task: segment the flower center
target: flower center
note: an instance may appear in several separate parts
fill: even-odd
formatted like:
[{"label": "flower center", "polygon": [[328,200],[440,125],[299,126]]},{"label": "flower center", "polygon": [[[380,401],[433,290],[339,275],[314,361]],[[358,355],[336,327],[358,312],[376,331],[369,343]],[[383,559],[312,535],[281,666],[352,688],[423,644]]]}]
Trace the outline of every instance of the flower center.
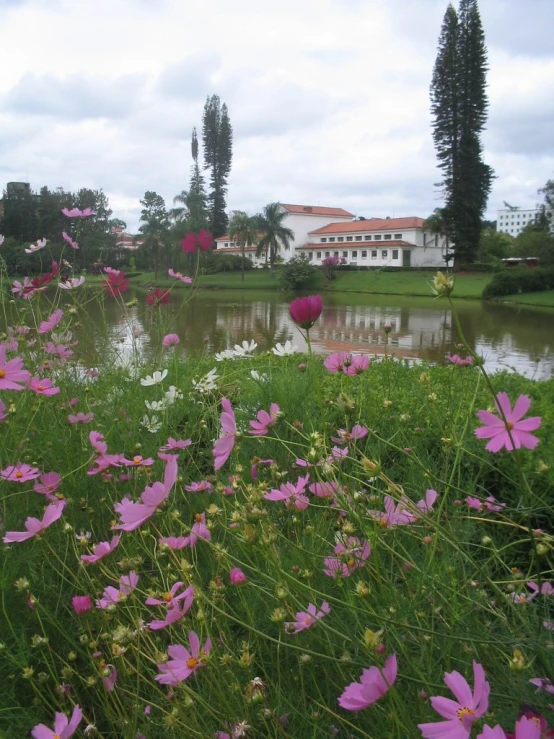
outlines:
[{"label": "flower center", "polygon": [[186,665],[189,669],[193,669],[199,664],[199,660],[194,657],[191,657],[186,660]]},{"label": "flower center", "polygon": [[44,386],[41,384],[40,383],[37,387],[37,388],[39,391],[43,391],[44,390]]},{"label": "flower center", "polygon": [[5,378],[6,374],[6,371],[2,369],[0,369],[0,379],[1,379]]},{"label": "flower center", "polygon": [[16,473],[15,477],[18,479],[19,479],[23,477],[23,474],[19,469]]},{"label": "flower center", "polygon": [[507,421],[505,425],[508,430],[512,430],[514,428],[514,424],[512,422],[508,421]]},{"label": "flower center", "polygon": [[310,626],[311,625],[313,621],[312,616],[308,615],[306,615],[303,620],[305,625],[308,626]]},{"label": "flower center", "polygon": [[172,596],[170,592],[165,592],[162,597],[165,602],[169,602],[171,601],[173,596]]},{"label": "flower center", "polygon": [[138,464],[142,461],[142,457],[140,456],[136,456],[133,458],[133,462],[136,464]]},{"label": "flower center", "polygon": [[55,734],[52,739],[61,739],[61,736],[59,734]]},{"label": "flower center", "polygon": [[355,559],[351,557],[347,562],[347,565],[350,567],[354,567],[354,566],[356,563]]},{"label": "flower center", "polygon": [[462,708],[457,710],[456,714],[459,720],[462,721],[465,717],[474,716],[474,712],[472,709],[465,707]]},{"label": "flower center", "polygon": [[202,514],[195,514],[195,521],[199,523],[202,522]]}]

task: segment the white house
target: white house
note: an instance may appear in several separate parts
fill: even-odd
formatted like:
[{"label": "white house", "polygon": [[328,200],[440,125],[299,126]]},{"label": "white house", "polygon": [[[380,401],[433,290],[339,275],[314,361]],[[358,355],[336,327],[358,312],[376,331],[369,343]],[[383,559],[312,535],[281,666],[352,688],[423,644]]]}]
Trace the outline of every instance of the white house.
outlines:
[{"label": "white house", "polygon": [[534,222],[539,213],[539,209],[536,208],[522,209],[516,206],[512,206],[504,201],[507,208],[497,210],[497,231],[505,233],[515,237],[520,234],[528,223]]},{"label": "white house", "polygon": [[[423,229],[424,219],[417,217],[356,219],[353,214],[341,208],[281,204],[281,208],[288,213],[283,223],[295,233],[289,250],[280,249],[279,256],[285,261],[303,253],[315,265],[320,265],[328,256],[335,256],[351,265],[369,267],[445,267],[446,240]],[[241,250],[238,244],[230,239],[228,234],[216,239],[216,249],[229,253],[240,254]],[[267,256],[256,257],[256,246],[248,245],[245,250],[256,267],[265,266]]]}]

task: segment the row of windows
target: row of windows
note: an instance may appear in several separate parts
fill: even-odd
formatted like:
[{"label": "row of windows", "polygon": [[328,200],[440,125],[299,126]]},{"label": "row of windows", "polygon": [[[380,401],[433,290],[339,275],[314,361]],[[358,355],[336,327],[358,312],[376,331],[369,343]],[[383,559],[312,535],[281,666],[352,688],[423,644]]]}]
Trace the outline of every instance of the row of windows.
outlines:
[{"label": "row of windows", "polygon": [[[391,251],[391,259],[396,261],[399,257],[399,249],[395,249]],[[350,259],[358,259],[358,251],[354,249],[351,253]],[[378,259],[378,250],[371,250],[371,259]],[[381,250],[381,259],[388,259],[388,250]],[[368,253],[367,249],[360,252],[361,256],[361,259],[367,259]],[[343,251],[341,256],[345,259],[349,257],[349,252]],[[317,259],[321,259],[323,252],[319,251],[316,254]],[[308,252],[308,259],[313,260],[313,252]],[[327,251],[325,253],[325,258],[331,257],[331,252]],[[339,251],[333,252],[333,256],[338,257],[340,256]]]},{"label": "row of windows", "polygon": [[[386,234],[384,235],[364,235],[366,236],[359,235],[355,236],[355,240],[356,241],[371,241],[372,239],[376,241],[384,239],[385,240],[392,240],[393,237],[392,234]],[[352,242],[354,239],[354,237],[350,236],[345,237],[339,236],[341,237],[322,237],[320,240],[322,244],[327,242],[332,243],[336,241],[339,242]],[[394,234],[394,240],[402,240],[402,234],[400,233],[398,234]]]}]

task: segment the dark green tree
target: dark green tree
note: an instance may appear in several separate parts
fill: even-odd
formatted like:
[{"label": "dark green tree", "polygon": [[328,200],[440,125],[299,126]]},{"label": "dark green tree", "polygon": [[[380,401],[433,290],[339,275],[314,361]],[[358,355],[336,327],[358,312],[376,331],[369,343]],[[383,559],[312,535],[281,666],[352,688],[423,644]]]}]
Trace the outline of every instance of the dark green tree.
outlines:
[{"label": "dark green tree", "polygon": [[210,191],[208,195],[209,211],[209,229],[214,238],[226,233],[228,221],[226,210],[227,180],[231,169],[232,157],[232,129],[226,104],[221,105],[219,95],[213,95],[206,100],[203,116],[203,123],[204,169],[210,169]]},{"label": "dark green tree", "polygon": [[433,120],[433,138],[443,179],[440,184],[445,199],[444,216],[453,245],[457,265],[474,261],[478,250],[481,231],[481,221],[491,188],[493,175],[492,169],[484,163],[480,135],[486,123],[488,103],[486,92],[487,55],[483,30],[476,0],[460,0],[459,13],[449,4],[443,21],[430,91]]},{"label": "dark green tree", "polygon": [[138,230],[144,235],[144,242],[140,249],[143,252],[150,253],[155,273],[155,278],[157,280],[160,263],[161,250],[168,248],[170,237],[170,222],[163,197],[152,191],[147,191],[140,202],[143,207],[140,219],[141,225]]},{"label": "dark green tree", "polygon": [[257,247],[257,256],[261,255],[264,251],[269,254],[270,272],[273,273],[276,257],[282,245],[287,251],[290,247],[290,241],[294,239],[294,232],[282,223],[287,216],[287,212],[281,209],[280,203],[274,202],[265,206],[261,214],[255,217],[255,221],[256,227],[260,235]]},{"label": "dark green tree", "polygon": [[2,216],[0,220],[0,233],[7,238],[11,237],[22,243],[29,243],[34,241],[38,238],[43,238],[41,234],[37,234],[38,216],[38,199],[35,193],[23,183],[9,183],[3,194],[2,203]]}]

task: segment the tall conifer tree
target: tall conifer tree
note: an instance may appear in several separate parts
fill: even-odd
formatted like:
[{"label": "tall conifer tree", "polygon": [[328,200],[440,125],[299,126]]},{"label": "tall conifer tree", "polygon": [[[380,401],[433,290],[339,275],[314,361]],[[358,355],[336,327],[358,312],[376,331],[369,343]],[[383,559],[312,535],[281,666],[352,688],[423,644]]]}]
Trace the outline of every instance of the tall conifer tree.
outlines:
[{"label": "tall conifer tree", "polygon": [[210,214],[210,229],[213,236],[217,237],[222,235],[226,232],[228,221],[226,209],[227,179],[231,169],[232,155],[232,129],[226,104],[221,105],[219,95],[213,95],[206,100],[203,116],[203,122],[204,168],[210,170],[210,191],[208,197]]},{"label": "tall conifer tree", "polygon": [[441,184],[445,199],[444,217],[453,241],[457,264],[473,261],[478,250],[482,219],[491,187],[493,174],[491,168],[483,162],[480,135],[486,123],[488,103],[486,93],[487,57],[484,36],[476,0],[460,0],[459,13],[449,4],[443,21],[431,86],[431,110],[433,117],[433,137],[443,178]]}]

